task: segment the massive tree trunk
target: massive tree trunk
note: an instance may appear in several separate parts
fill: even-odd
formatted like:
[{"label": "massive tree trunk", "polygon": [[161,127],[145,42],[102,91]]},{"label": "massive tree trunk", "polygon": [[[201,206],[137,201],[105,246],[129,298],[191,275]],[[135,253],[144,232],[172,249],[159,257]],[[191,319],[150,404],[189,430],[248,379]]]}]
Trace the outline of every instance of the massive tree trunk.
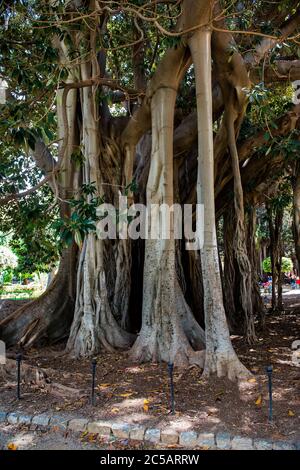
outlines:
[{"label": "massive tree trunk", "polygon": [[[205,320],[206,349],[204,374],[208,375],[216,372],[218,376],[227,375],[231,380],[249,375],[248,371],[240,362],[231,344],[223,303],[222,291],[217,244],[214,201],[214,162],[212,122],[211,56],[211,30],[205,29],[196,31],[189,40],[189,44],[195,68],[196,91],[197,97],[198,141],[199,150],[197,192],[198,204],[204,204],[204,243],[201,249],[201,260],[203,276]],[[211,5],[207,4],[206,19],[209,19]]]},{"label": "massive tree trunk", "polygon": [[0,338],[6,342],[7,346],[18,344],[24,348],[36,344],[56,342],[68,336],[70,326],[73,316],[75,297],[75,282],[76,262],[76,246],[72,244],[72,247],[65,249],[62,255],[57,275],[44,293],[39,298],[28,303],[18,309],[0,322]]},{"label": "massive tree trunk", "polygon": [[[104,240],[98,239],[96,233],[88,233],[85,238],[81,252],[77,275],[77,294],[74,318],[67,346],[67,350],[76,357],[96,354],[103,347],[110,350],[128,348],[132,342],[133,337],[121,329],[114,316],[110,306],[107,285],[107,278],[104,263]],[[81,94],[81,103],[83,124],[82,137],[82,143],[85,160],[83,178],[86,185],[93,183],[96,187],[97,195],[103,195],[103,171],[100,162],[103,150],[100,143],[99,134],[100,129],[98,115],[98,110],[93,87],[84,87]],[[94,62],[81,64],[81,74],[82,80],[87,80],[96,75],[97,67]]]},{"label": "massive tree trunk", "polygon": [[[175,258],[174,219],[171,212],[170,229],[170,235],[168,239],[147,239],[145,250],[142,326],[139,336],[131,351],[131,355],[135,360],[144,361],[154,360],[172,362],[178,365],[184,365],[188,363],[197,363],[203,367],[203,356],[194,350],[204,346],[204,336],[185,301],[177,279]],[[175,101],[177,92],[170,79],[171,84],[158,88],[153,95],[151,103],[152,119],[152,149],[150,171],[147,186],[147,206],[150,211],[151,204],[166,205],[171,208],[174,200],[173,191],[173,126]],[[152,213],[153,218],[149,227],[149,236],[154,224],[161,224],[157,230],[158,237],[162,237],[162,223],[168,225],[167,214],[162,213],[160,221],[158,213]],[[181,74],[177,74],[178,81]],[[177,55],[176,50],[173,55]]]},{"label": "massive tree trunk", "polygon": [[[209,24],[213,2],[183,0],[183,12],[176,28],[177,32],[192,29],[174,47],[168,50],[150,82],[140,106],[136,106],[133,116],[118,139],[110,140],[108,129],[113,123],[108,108],[104,119],[100,114],[104,104],[99,105],[97,92],[105,75],[98,62],[97,29],[102,15],[99,2],[88,2],[87,28],[67,31],[65,35],[69,39],[60,43],[63,56],[62,64],[64,68],[70,67],[70,75],[59,94],[61,101],[58,108],[60,150],[59,161],[62,170],[57,181],[53,181],[53,189],[60,203],[62,217],[70,217],[70,209],[67,199],[76,195],[82,183],[95,185],[97,195],[109,194],[110,202],[116,202],[114,190],[104,191],[103,186],[127,185],[131,179],[133,155],[138,141],[152,125],[152,147],[150,169],[147,186],[147,203],[167,204],[170,208],[174,202],[173,147],[174,108],[179,83],[191,63],[188,44],[192,53],[195,67],[197,99],[198,141],[199,148],[197,188],[198,204],[204,204],[205,231],[204,244],[200,251],[201,263],[197,259],[198,253],[188,256],[196,266],[194,284],[202,280],[198,272],[201,264],[206,330],[205,334],[195,319],[185,300],[182,288],[177,278],[176,251],[172,219],[170,239],[146,240],[143,286],[143,314],[141,331],[131,351],[132,357],[141,361],[169,361],[184,365],[192,362],[204,366],[203,348],[206,340],[205,373],[223,375],[233,379],[249,375],[237,358],[231,343],[224,311],[215,225],[212,122],[211,57],[211,32],[205,28],[195,32],[199,25]],[[109,350],[128,348],[134,339],[119,326],[127,324],[127,313],[130,285],[130,245],[124,240],[104,241],[97,238],[95,233],[89,231],[84,238],[78,263],[75,313],[67,346],[69,352],[77,356],[94,355],[103,347]],[[65,269],[63,257],[57,278],[36,305],[42,307],[33,321],[29,314],[16,315],[16,323],[20,318],[20,338],[23,345],[33,344],[37,339],[55,334],[55,339],[62,336],[57,317],[66,331],[69,325],[56,303],[64,296],[66,284],[72,293],[63,305],[63,313],[69,308],[69,299],[74,300],[75,255],[67,250],[65,255],[73,269]],[[236,120],[236,107],[231,114],[231,101],[227,101],[224,120],[227,139],[222,142],[222,154],[229,143],[236,188],[236,205],[238,209],[238,240],[244,247],[243,228],[244,221],[243,202],[235,140],[243,114]],[[84,163],[79,172],[73,167],[71,158],[74,146],[82,145]],[[74,40],[74,49],[84,51],[84,59],[81,63],[79,58],[68,60],[68,43]],[[40,317],[45,307],[49,310],[49,322],[45,319],[45,326]],[[2,325],[10,333],[14,327],[8,321]],[[139,70],[142,60],[140,56],[135,64]],[[230,98],[238,90],[230,88]],[[74,3],[68,2],[70,14]],[[55,293],[55,297],[51,297],[51,287]],[[112,86],[120,86],[111,80]]]},{"label": "massive tree trunk", "polygon": [[226,146],[224,150],[224,141],[227,142],[229,151],[231,158],[231,163],[234,185],[234,214],[235,236],[233,246],[235,258],[236,266],[239,272],[237,278],[239,285],[239,301],[243,312],[245,325],[244,327],[247,340],[251,342],[255,340],[254,316],[251,292],[252,290],[252,277],[251,264],[248,257],[246,242],[245,215],[244,210],[244,198],[236,140],[246,111],[247,103],[247,99],[245,91],[250,85],[245,65],[240,54],[236,52],[233,52],[235,45],[233,38],[229,33],[225,33],[214,32],[213,39],[213,48],[216,70],[222,91],[225,108],[223,119],[216,141],[216,159],[219,166],[222,162],[222,157],[226,151]]}]

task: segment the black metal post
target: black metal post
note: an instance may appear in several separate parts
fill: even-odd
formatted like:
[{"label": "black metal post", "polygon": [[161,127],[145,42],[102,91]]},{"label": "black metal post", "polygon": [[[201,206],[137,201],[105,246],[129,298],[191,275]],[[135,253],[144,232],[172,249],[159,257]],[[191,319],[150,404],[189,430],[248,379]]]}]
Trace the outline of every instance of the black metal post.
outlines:
[{"label": "black metal post", "polygon": [[21,368],[22,354],[20,353],[18,353],[16,357],[17,369],[17,398],[19,401],[21,397],[20,392],[20,388],[21,372]]},{"label": "black metal post", "polygon": [[92,406],[95,406],[95,381],[96,369],[97,361],[98,360],[94,359],[92,361],[92,387],[91,402]]},{"label": "black metal post", "polygon": [[175,414],[175,410],[174,393],[174,389],[173,374],[174,364],[172,363],[168,363],[168,370],[170,381],[170,402],[171,414]]},{"label": "black metal post", "polygon": [[273,418],[273,409],[272,390],[272,376],[273,368],[271,365],[266,367],[266,372],[268,376],[268,380],[269,398],[269,422],[272,422]]}]

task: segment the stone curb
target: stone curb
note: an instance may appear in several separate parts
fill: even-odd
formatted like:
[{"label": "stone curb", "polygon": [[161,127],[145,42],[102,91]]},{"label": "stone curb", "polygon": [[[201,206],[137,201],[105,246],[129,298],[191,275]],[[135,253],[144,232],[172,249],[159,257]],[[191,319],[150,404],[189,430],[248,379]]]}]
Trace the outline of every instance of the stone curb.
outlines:
[{"label": "stone curb", "polygon": [[87,432],[97,434],[102,437],[114,437],[117,439],[131,439],[165,445],[178,443],[186,449],[191,448],[229,450],[300,450],[300,442],[282,441],[274,441],[263,438],[253,438],[238,436],[233,436],[225,432],[211,433],[198,433],[192,430],[188,431],[177,432],[170,428],[161,429],[155,428],[147,428],[141,425],[136,425],[125,423],[107,421],[101,420],[92,422],[86,419],[78,418],[69,420],[57,415],[49,415],[45,414],[31,415],[14,412],[9,413],[0,411],[0,423],[27,425],[32,429],[51,430],[58,430],[78,433]]}]

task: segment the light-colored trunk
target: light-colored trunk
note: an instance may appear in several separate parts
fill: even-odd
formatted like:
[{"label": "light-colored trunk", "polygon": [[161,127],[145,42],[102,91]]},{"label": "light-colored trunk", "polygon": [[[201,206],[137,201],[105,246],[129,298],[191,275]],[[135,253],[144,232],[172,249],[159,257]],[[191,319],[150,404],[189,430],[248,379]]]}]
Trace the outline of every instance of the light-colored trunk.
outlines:
[{"label": "light-colored trunk", "polygon": [[201,250],[201,258],[203,275],[206,343],[206,350],[204,374],[208,375],[216,372],[219,377],[227,375],[232,380],[245,377],[250,374],[239,360],[232,346],[227,325],[223,303],[216,234],[214,198],[214,154],[213,150],[212,113],[211,59],[211,31],[206,30],[199,30],[190,38],[189,42],[195,69],[197,104],[199,158],[198,165],[197,198],[199,204],[204,204],[204,244]]},{"label": "light-colored trunk", "polygon": [[[202,330],[193,317],[185,301],[177,279],[175,261],[174,221],[171,217],[170,232],[170,237],[166,239],[146,240],[145,255],[143,299],[142,328],[137,340],[132,349],[131,354],[134,359],[141,361],[163,361],[176,363],[176,365],[185,365],[191,362],[203,365],[203,355],[199,352],[195,352],[190,343],[199,346]],[[147,204],[149,209],[151,204],[167,204],[170,208],[173,204],[173,126],[175,102],[177,93],[175,88],[161,87],[155,92],[151,102],[152,118],[152,150],[150,170],[147,186]],[[152,224],[158,222],[157,218],[151,221]],[[158,234],[161,235],[161,226]],[[152,228],[150,223],[149,232]]]}]

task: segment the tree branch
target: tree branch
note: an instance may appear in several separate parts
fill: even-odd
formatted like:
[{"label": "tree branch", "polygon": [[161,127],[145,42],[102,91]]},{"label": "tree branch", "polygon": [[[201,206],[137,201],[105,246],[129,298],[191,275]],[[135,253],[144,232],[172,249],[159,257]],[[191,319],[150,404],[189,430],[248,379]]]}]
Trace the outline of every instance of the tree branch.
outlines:
[{"label": "tree branch", "polygon": [[54,176],[54,172],[50,173],[41,180],[38,184],[31,188],[25,191],[18,193],[13,193],[9,194],[2,198],[0,198],[0,206],[2,206],[6,204],[12,200],[20,199],[33,193],[38,190],[38,189],[44,185],[49,182],[50,178]]}]

